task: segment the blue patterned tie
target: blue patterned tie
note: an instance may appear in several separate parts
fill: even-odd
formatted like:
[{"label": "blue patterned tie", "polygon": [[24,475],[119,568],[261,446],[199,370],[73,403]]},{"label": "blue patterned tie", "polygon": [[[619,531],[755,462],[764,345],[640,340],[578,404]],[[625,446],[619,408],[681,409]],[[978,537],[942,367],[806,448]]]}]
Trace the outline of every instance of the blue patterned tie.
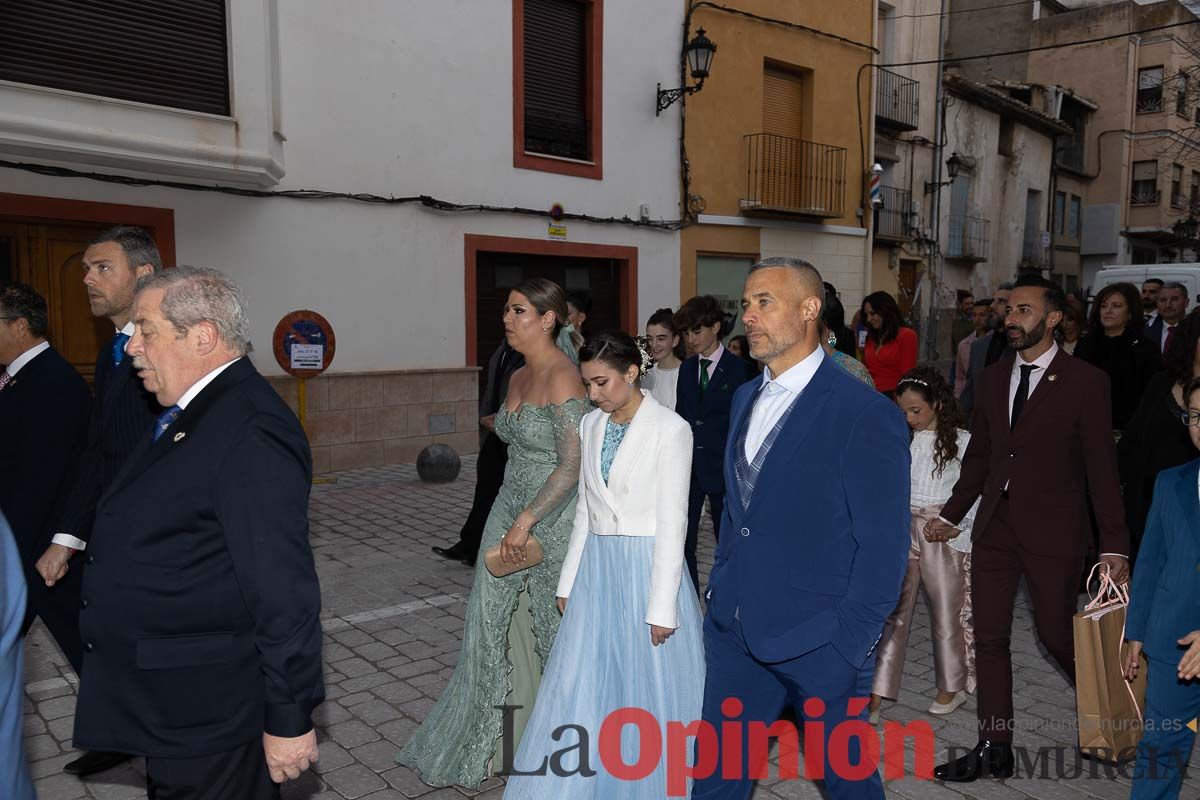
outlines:
[{"label": "blue patterned tie", "polygon": [[178,405],[174,405],[163,411],[157,418],[153,432],[153,441],[157,441],[162,435],[178,417],[182,413],[182,409]]},{"label": "blue patterned tie", "polygon": [[130,338],[130,336],[122,332],[118,332],[112,342],[111,347],[113,363],[114,367],[119,366],[122,362],[125,351],[125,347]]}]

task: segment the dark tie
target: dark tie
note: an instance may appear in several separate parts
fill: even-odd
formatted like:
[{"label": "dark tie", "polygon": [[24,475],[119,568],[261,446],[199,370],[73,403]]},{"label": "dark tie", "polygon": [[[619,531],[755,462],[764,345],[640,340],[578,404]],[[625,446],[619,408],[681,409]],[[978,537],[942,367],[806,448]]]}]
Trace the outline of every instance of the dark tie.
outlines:
[{"label": "dark tie", "polygon": [[174,405],[163,411],[157,418],[153,431],[153,441],[157,441],[162,435],[178,417],[183,410],[179,406]]},{"label": "dark tie", "polygon": [[131,336],[119,331],[114,338],[111,345],[112,358],[114,367],[119,366],[122,362],[125,351],[125,347]]},{"label": "dark tie", "polygon": [[1010,429],[1014,431],[1029,395],[1030,376],[1033,371],[1038,368],[1036,365],[1020,365],[1021,374],[1017,390],[1012,406]]},{"label": "dark tie", "polygon": [[1169,347],[1175,334],[1176,326],[1171,324],[1168,328],[1166,336],[1163,342],[1162,351],[1165,354]]},{"label": "dark tie", "polygon": [[703,398],[709,382],[709,377],[708,368],[712,363],[711,359],[701,358],[700,361],[700,374],[699,379],[700,393]]}]

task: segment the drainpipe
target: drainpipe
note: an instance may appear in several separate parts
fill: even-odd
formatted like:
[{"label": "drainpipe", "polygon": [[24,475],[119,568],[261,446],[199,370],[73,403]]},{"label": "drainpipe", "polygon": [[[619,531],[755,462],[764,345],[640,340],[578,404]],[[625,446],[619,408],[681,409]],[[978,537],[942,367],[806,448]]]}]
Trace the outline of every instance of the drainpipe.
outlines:
[{"label": "drainpipe", "polygon": [[[862,221],[866,234],[864,238],[864,265],[862,287],[863,298],[872,291],[872,277],[874,266],[874,241],[875,233],[874,210],[870,200],[869,194],[866,190],[867,176],[860,174],[859,181],[862,191],[860,209],[863,216]],[[863,145],[873,156],[876,130],[876,110],[878,83],[876,69],[869,70],[871,78],[870,84],[867,135]],[[872,41],[878,45],[878,32],[879,9],[878,0],[871,3],[871,27],[873,32]],[[879,65],[881,57],[881,53],[871,53],[872,64]],[[868,153],[863,153],[863,163],[874,165],[875,159],[866,157]]]},{"label": "drainpipe", "polygon": [[[930,262],[927,266],[925,281],[927,299],[926,330],[921,342],[925,360],[932,360],[936,355],[937,329],[935,287],[941,284],[944,274],[944,263],[940,248],[941,214],[940,205],[941,189],[939,185],[932,194],[930,205],[930,223],[933,244],[930,253]],[[945,29],[949,0],[942,0],[938,39],[938,63],[935,76],[936,88],[934,108],[935,115],[934,146],[932,150],[932,182],[936,185],[941,183],[944,147],[943,140],[945,136],[944,107],[943,61],[945,56]]]}]

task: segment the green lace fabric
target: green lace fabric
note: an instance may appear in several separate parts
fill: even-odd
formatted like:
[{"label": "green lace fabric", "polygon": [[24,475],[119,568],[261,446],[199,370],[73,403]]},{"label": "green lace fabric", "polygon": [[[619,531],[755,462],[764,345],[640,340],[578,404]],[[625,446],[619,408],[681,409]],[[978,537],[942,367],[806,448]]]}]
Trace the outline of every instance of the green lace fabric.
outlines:
[{"label": "green lace fabric", "polygon": [[[579,422],[590,406],[584,398],[543,406],[523,405],[514,413],[502,407],[495,419],[495,433],[510,446],[504,482],[487,521],[482,538],[481,554],[499,543],[519,513],[527,507],[538,520],[531,532],[543,546],[544,560],[534,567],[502,578],[493,577],[479,558],[468,606],[462,647],[454,674],[442,696],[396,760],[416,771],[426,784],[439,787],[455,785],[473,788],[503,768],[502,752],[516,753],[521,731],[532,707],[538,681],[552,648],[560,620],[555,598],[558,580],[572,530],[581,457]],[[519,705],[512,742],[501,742],[503,716],[499,706]]]}]

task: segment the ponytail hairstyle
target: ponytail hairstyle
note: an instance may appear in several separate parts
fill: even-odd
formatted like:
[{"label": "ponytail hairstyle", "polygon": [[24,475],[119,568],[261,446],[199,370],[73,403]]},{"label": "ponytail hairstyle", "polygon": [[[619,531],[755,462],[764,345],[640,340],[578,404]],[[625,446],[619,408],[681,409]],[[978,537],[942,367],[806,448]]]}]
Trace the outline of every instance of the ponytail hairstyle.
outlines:
[{"label": "ponytail hairstyle", "polygon": [[915,392],[934,409],[937,428],[934,451],[935,476],[941,477],[946,466],[958,456],[958,430],[965,420],[950,385],[940,372],[930,367],[918,366],[905,374],[896,387],[895,394],[898,400],[902,392],[911,391]]},{"label": "ponytail hairstyle", "polygon": [[656,310],[649,318],[646,326],[657,325],[665,328],[678,338],[678,342],[671,352],[680,362],[686,358],[686,349],[683,334],[675,323],[675,314],[672,309],[663,307]]},{"label": "ponytail hairstyle", "polygon": [[[554,327],[548,332],[552,341],[559,343],[561,333],[569,324],[566,293],[559,285],[545,278],[535,277],[524,280],[511,290],[525,296],[530,302],[540,316],[553,311],[555,318]],[[583,338],[579,332],[570,327],[569,337],[571,344],[576,351],[583,343]]]},{"label": "ponytail hairstyle", "polygon": [[638,380],[642,379],[653,366],[644,337],[634,337],[621,330],[609,330],[588,338],[579,352],[580,363],[584,363],[596,360],[622,374],[626,373],[630,367],[636,366],[638,370]]}]

